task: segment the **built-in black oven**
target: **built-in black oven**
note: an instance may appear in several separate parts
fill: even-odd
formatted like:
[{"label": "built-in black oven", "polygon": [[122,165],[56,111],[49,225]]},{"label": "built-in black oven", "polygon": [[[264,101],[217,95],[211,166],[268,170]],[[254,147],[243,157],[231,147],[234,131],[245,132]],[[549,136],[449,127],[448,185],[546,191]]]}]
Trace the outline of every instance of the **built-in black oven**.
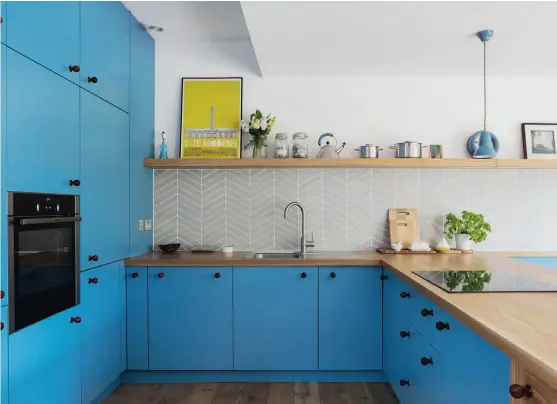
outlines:
[{"label": "built-in black oven", "polygon": [[72,195],[8,192],[8,246],[9,332],[12,333],[73,306],[79,304],[79,229],[81,218],[79,214],[79,196]]}]

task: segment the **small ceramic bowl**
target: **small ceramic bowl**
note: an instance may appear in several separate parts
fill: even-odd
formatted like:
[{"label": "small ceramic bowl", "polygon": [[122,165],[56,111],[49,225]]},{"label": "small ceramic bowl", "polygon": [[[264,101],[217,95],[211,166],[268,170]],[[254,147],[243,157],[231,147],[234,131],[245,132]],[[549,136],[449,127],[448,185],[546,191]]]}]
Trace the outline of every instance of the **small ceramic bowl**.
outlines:
[{"label": "small ceramic bowl", "polygon": [[398,242],[400,243],[393,243],[391,244],[391,248],[395,251],[400,251],[402,248],[402,243]]}]

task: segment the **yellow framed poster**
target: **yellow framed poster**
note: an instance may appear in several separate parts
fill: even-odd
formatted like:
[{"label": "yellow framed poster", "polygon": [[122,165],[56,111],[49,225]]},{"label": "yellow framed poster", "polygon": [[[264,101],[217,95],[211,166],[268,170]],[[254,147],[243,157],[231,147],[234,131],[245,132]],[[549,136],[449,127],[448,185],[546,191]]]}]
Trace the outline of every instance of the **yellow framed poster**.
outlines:
[{"label": "yellow framed poster", "polygon": [[240,124],[242,113],[242,99],[243,79],[239,77],[227,77],[225,78],[182,78],[182,87],[181,128],[180,158],[187,159],[221,158],[223,159],[240,158],[241,135]]}]

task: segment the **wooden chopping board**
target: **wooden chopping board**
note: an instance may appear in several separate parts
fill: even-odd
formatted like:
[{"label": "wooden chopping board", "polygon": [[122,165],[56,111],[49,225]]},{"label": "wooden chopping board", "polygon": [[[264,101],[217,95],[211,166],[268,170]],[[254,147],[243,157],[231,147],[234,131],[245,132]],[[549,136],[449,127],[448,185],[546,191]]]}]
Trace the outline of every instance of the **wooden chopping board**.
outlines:
[{"label": "wooden chopping board", "polygon": [[388,210],[389,227],[391,243],[401,242],[403,249],[408,249],[414,241],[419,241],[420,237],[418,219],[418,213],[417,209],[404,209],[398,208],[396,209],[392,208]]}]

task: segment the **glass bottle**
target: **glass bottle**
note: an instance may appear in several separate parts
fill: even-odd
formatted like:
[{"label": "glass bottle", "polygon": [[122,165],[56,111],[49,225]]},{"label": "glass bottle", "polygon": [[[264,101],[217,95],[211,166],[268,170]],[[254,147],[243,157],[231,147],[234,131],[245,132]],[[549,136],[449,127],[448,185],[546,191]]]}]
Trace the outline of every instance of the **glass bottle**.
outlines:
[{"label": "glass bottle", "polygon": [[298,132],[293,134],[292,139],[292,158],[308,158],[308,135],[303,132]]},{"label": "glass bottle", "polygon": [[288,158],[289,156],[289,144],[288,135],[285,133],[277,133],[275,136],[275,158]]}]

